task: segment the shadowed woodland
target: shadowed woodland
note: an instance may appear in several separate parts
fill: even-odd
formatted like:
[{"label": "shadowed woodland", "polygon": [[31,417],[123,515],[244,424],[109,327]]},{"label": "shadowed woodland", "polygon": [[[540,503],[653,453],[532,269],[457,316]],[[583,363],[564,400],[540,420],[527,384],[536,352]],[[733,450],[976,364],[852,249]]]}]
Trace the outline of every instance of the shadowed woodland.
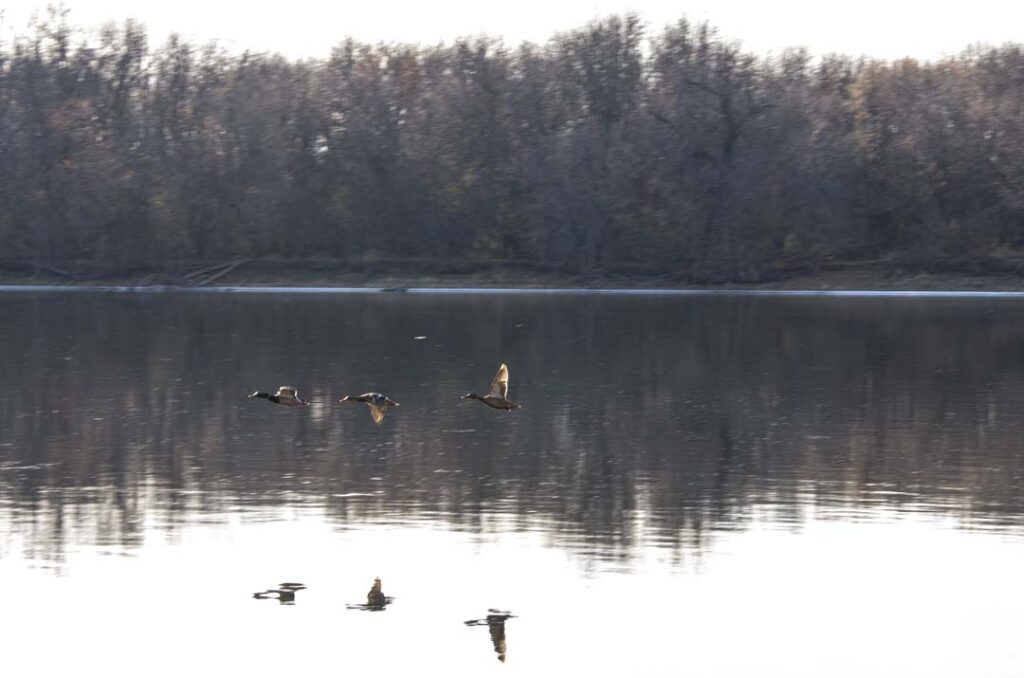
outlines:
[{"label": "shadowed woodland", "polygon": [[144,27],[131,21],[91,34],[75,29],[61,12],[52,12],[25,35],[0,48],[0,265],[71,274],[77,271],[171,271],[190,265],[250,258],[468,270],[482,266],[607,275],[657,275],[688,282],[753,281],[839,262],[891,260],[944,267],[1011,262],[1024,240],[1024,58],[1021,46],[977,47],[938,62],[882,61],[837,55],[814,58],[798,49],[765,58],[748,53],[707,25],[682,21],[657,31],[633,16],[613,16],[552,37],[547,43],[510,45],[485,37],[438,45],[363,44],[342,39],[326,60],[291,61],[271,54],[234,54],[172,38],[152,46]]}]

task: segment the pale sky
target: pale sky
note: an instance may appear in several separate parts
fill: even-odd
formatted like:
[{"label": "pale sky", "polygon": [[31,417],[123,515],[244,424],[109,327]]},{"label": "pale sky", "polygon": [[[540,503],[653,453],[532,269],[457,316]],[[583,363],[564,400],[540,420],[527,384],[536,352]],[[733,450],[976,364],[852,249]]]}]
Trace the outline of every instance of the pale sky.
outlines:
[{"label": "pale sky", "polygon": [[[763,55],[794,46],[808,47],[815,54],[834,52],[891,59],[906,56],[931,59],[958,52],[972,43],[1000,44],[1010,41],[1024,41],[1024,3],[1011,0],[975,0],[955,3],[942,0],[774,0],[520,0],[498,3],[481,0],[397,0],[375,2],[364,0],[177,0],[157,3],[134,0],[65,0],[73,26],[93,29],[108,20],[138,19],[148,27],[153,44],[159,44],[173,31],[197,42],[216,41],[228,50],[276,51],[293,58],[328,56],[331,47],[348,35],[364,42],[436,43],[462,36],[484,34],[503,37],[507,43],[544,42],[552,33],[580,26],[592,18],[635,10],[653,32],[685,15],[692,20],[708,20],[720,29],[722,37],[740,42],[746,50]],[[9,39],[12,29],[22,33],[32,12],[47,4],[36,0],[3,0],[4,38]]]}]

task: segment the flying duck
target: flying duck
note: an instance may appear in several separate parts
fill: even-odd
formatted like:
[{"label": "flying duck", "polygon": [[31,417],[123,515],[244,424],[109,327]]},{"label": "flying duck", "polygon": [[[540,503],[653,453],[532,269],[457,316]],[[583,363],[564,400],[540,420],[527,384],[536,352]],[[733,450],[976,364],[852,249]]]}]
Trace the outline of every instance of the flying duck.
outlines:
[{"label": "flying duck", "polygon": [[289,407],[306,406],[310,404],[308,401],[304,401],[298,397],[297,391],[294,387],[288,386],[279,386],[277,393],[272,395],[266,392],[254,392],[248,398],[262,398],[279,405]]},{"label": "flying duck", "polygon": [[381,393],[371,392],[356,396],[351,396],[345,395],[338,402],[361,402],[367,404],[374,422],[379,425],[382,421],[386,413],[388,407],[400,406],[399,404]]},{"label": "flying duck", "polygon": [[464,399],[473,399],[478,400],[492,408],[509,411],[520,408],[521,405],[507,399],[509,372],[507,367],[503,362],[491,383],[490,390],[486,396],[481,396],[474,393],[468,393],[461,398]]}]

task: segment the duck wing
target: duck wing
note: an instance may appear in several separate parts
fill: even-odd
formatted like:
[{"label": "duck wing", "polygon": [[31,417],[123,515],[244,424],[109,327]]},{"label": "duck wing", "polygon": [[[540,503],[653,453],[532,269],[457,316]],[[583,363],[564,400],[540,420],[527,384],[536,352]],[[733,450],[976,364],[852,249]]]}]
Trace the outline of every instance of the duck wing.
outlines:
[{"label": "duck wing", "polygon": [[278,397],[283,396],[288,396],[293,398],[297,398],[297,389],[293,387],[289,386],[279,386],[276,394]]},{"label": "duck wing", "polygon": [[368,400],[366,403],[370,411],[371,416],[374,422],[379,425],[383,420],[386,410],[387,405],[379,406]]},{"label": "duck wing", "polygon": [[503,363],[500,367],[497,373],[491,383],[490,390],[488,396],[498,397],[504,400],[507,396],[508,388],[509,372],[507,366]]}]

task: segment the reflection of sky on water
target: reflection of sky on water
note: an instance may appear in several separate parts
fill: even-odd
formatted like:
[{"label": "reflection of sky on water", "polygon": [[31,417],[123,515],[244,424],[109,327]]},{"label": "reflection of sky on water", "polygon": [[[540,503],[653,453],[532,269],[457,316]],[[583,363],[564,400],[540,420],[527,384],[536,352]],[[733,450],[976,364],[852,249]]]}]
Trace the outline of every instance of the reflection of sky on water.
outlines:
[{"label": "reflection of sky on water", "polygon": [[[461,623],[487,607],[511,608],[517,616],[509,632],[507,667],[524,675],[678,675],[676,668],[700,675],[1012,675],[1024,659],[1018,640],[1024,624],[1024,590],[1004,585],[1024,572],[1024,541],[956,532],[940,521],[894,514],[871,525],[812,519],[795,531],[768,523],[715,536],[716,549],[682,564],[658,547],[640,548],[627,569],[607,567],[591,570],[539,532],[509,533],[492,539],[431,527],[371,526],[338,533],[318,511],[297,511],[281,521],[252,523],[236,517],[219,526],[190,525],[173,544],[160,529],[145,532],[146,547],[130,558],[109,558],[87,547],[69,554],[65,566],[75,574],[61,579],[27,567],[18,554],[0,561],[0,576],[14,585],[5,597],[5,618],[20,620],[6,632],[5,642],[20,649],[5,662],[12,675],[45,675],[79,671],[85,662],[122,676],[158,661],[158,671],[183,671],[201,661],[204,670],[269,676],[286,669],[301,675],[335,667],[339,672],[373,670],[385,659],[388,673],[399,674],[440,666],[459,676],[486,670],[494,657],[490,642]],[[251,600],[250,593],[275,580],[301,580],[309,587],[289,610]],[[369,575],[380,575],[396,601],[383,616],[345,610],[345,604],[364,601]]]}]

